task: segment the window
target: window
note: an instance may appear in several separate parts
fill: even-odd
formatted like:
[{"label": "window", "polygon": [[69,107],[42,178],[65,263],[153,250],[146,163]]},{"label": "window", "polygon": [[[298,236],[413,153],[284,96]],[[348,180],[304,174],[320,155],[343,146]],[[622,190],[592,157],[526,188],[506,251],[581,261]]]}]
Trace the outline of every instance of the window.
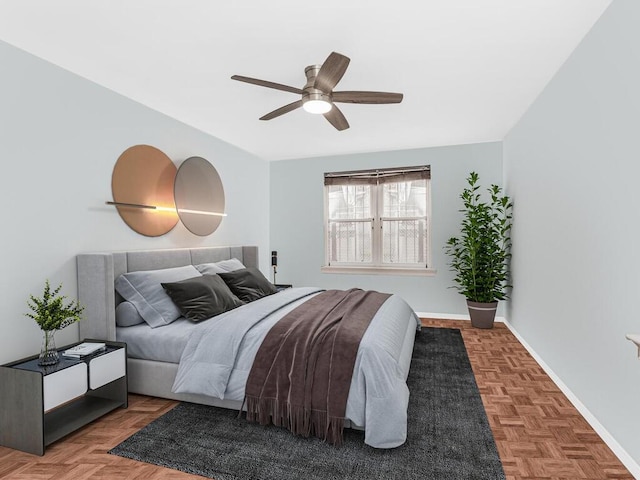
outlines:
[{"label": "window", "polygon": [[358,171],[324,173],[325,193],[325,218],[326,266],[331,267],[390,269],[426,269],[429,265],[429,227],[430,195],[429,190],[430,166],[411,167]]}]

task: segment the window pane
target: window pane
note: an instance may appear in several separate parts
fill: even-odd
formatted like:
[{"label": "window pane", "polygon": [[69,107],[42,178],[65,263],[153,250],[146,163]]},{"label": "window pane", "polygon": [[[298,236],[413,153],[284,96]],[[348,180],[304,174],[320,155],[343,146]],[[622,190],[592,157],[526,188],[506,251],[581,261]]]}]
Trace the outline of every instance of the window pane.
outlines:
[{"label": "window pane", "polygon": [[329,260],[331,264],[340,263],[372,263],[372,223],[370,220],[359,222],[337,221],[329,221],[328,241],[329,247]]},{"label": "window pane", "polygon": [[414,220],[385,220],[382,222],[383,244],[382,263],[417,264],[426,265],[427,253],[427,221],[424,219],[416,219]]},{"label": "window pane", "polygon": [[426,191],[427,187],[427,180],[421,180],[411,181],[396,183],[387,183],[383,184],[383,217],[426,217],[427,201]]},{"label": "window pane", "polygon": [[328,209],[329,207],[328,217],[330,220],[339,219],[367,219],[372,218],[371,209],[371,193],[372,189],[371,185],[336,185],[328,187]]},{"label": "window pane", "polygon": [[[326,205],[326,254],[329,265],[367,264],[374,266],[426,266],[430,247],[427,215],[430,210],[428,194],[430,182],[428,178],[412,180],[418,175],[407,175],[394,178],[383,176],[379,178],[379,183],[334,185],[332,181],[325,183]],[[393,180],[403,178],[407,181],[393,182]]]}]

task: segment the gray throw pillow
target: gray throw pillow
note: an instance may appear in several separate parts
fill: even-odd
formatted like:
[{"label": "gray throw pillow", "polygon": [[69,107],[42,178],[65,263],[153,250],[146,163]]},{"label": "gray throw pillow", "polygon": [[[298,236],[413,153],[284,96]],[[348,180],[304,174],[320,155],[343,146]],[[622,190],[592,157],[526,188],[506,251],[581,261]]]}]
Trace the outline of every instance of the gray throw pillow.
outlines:
[{"label": "gray throw pillow", "polygon": [[234,295],[222,279],[216,275],[203,275],[203,276],[170,283],[162,283],[162,286],[180,310],[184,317],[195,322],[208,319],[244,304],[239,298]]},{"label": "gray throw pillow", "polygon": [[217,262],[212,263],[208,263],[196,265],[196,267],[200,273],[205,274],[215,274],[229,272],[245,268],[241,261],[235,258],[231,258],[233,259],[224,260]]},{"label": "gray throw pillow", "polygon": [[140,315],[134,305],[130,302],[124,301],[117,306],[115,310],[116,325],[120,327],[127,327],[145,323],[144,319]]},{"label": "gray throw pillow", "polygon": [[202,276],[192,264],[187,266],[156,270],[132,272],[121,275],[116,279],[115,286],[117,292],[125,299],[133,304],[147,324],[154,328],[170,324],[181,316],[180,310],[166,293],[160,283],[165,282],[174,282],[190,278]]},{"label": "gray throw pillow", "polygon": [[224,281],[233,293],[244,302],[248,303],[266,296],[277,292],[276,287],[264,277],[264,276],[256,267],[251,267],[231,272],[223,273],[218,274]]}]

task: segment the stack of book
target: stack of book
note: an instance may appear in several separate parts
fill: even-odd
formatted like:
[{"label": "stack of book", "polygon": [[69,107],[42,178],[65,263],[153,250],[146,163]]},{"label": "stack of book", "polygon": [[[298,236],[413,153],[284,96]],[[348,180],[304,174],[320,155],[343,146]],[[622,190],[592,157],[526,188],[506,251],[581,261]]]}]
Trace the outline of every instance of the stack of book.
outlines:
[{"label": "stack of book", "polygon": [[107,348],[105,343],[84,342],[68,349],[63,352],[63,356],[71,358],[82,358],[93,354],[97,352],[103,351]]}]

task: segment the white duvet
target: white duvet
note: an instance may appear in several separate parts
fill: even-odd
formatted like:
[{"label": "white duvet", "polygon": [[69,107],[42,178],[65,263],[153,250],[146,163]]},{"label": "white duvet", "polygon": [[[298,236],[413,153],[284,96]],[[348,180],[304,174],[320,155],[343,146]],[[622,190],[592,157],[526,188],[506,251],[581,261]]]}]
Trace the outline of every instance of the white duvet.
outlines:
[{"label": "white duvet", "polygon": [[[407,412],[409,393],[406,383],[416,330],[419,326],[419,320],[409,306],[399,297],[393,294],[381,307],[371,322],[361,341],[356,360],[345,415],[354,425],[365,429],[365,443],[377,448],[392,448],[406,442]],[[314,288],[292,288],[264,298],[210,319],[192,331],[183,351],[172,391],[176,393],[191,393],[238,401],[244,400],[244,387],[255,355],[265,335],[278,320],[321,290]]]}]

